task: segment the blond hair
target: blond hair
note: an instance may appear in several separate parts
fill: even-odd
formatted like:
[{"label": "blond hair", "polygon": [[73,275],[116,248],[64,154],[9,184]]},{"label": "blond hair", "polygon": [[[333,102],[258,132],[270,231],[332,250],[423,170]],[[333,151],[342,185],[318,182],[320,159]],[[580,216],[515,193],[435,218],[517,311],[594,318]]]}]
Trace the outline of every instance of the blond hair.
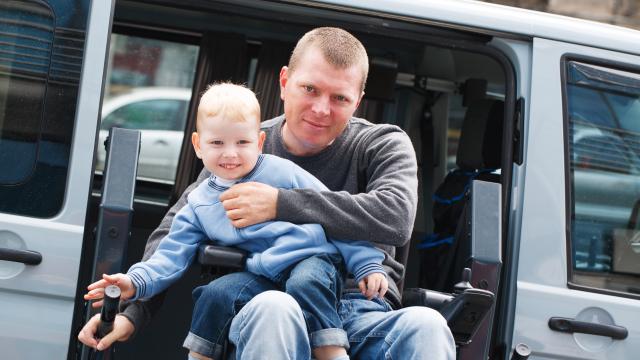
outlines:
[{"label": "blond hair", "polygon": [[297,43],[291,55],[288,66],[288,71],[293,73],[298,65],[300,59],[307,50],[312,47],[320,50],[328,63],[340,69],[346,69],[355,66],[359,67],[362,75],[361,90],[364,91],[369,68],[368,57],[365,49],[361,42],[351,34],[343,29],[331,27],[320,27],[307,32]]},{"label": "blond hair", "polygon": [[257,99],[253,91],[242,85],[226,82],[211,84],[200,98],[197,114],[197,125],[206,118],[215,117],[221,117],[228,121],[238,122],[255,121],[258,128],[260,124],[260,107]]}]

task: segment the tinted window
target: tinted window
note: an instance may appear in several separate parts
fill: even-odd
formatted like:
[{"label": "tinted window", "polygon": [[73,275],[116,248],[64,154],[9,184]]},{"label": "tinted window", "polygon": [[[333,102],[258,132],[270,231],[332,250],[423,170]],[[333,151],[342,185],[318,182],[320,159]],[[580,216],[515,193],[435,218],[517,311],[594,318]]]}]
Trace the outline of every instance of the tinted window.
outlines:
[{"label": "tinted window", "polygon": [[569,280],[576,284],[621,292],[640,293],[640,235],[637,219],[640,202],[640,77],[634,73],[576,62],[568,62],[566,91],[569,137],[570,171],[572,184],[571,225],[571,262],[573,270]]},{"label": "tinted window", "polygon": [[[0,211],[42,217],[53,216],[60,210],[64,195],[79,80],[81,70],[88,1],[19,1],[5,0],[0,3],[0,170]],[[64,14],[58,18],[55,14]]]}]

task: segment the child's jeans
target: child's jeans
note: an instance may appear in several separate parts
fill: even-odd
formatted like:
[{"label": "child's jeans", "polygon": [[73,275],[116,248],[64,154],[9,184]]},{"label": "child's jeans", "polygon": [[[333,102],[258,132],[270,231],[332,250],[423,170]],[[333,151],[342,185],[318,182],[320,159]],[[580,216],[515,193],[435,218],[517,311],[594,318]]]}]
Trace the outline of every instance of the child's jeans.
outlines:
[{"label": "child's jeans", "polygon": [[339,346],[349,349],[349,342],[336,309],[341,299],[335,294],[341,294],[344,274],[344,264],[339,254],[319,254],[301,261],[281,274],[273,281],[265,277],[248,272],[239,272],[226,275],[194,290],[193,295],[195,303],[190,331],[183,345],[187,349],[217,360],[221,358],[223,345],[227,340],[228,331],[233,317],[256,295],[268,290],[282,290],[291,295],[298,303],[303,311],[312,348],[323,346]]}]

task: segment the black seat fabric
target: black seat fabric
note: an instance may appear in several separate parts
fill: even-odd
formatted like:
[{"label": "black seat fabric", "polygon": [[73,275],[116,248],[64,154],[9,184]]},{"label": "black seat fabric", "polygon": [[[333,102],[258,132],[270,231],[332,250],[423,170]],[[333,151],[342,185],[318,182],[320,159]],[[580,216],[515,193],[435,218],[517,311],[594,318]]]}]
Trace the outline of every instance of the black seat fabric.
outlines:
[{"label": "black seat fabric", "polygon": [[468,197],[471,182],[475,179],[498,182],[500,177],[494,173],[500,166],[502,146],[503,101],[482,99],[469,104],[461,131],[456,159],[457,168],[451,171],[434,193],[432,215],[434,222],[434,232],[426,236],[418,247],[422,251],[420,266],[420,287],[439,291],[450,292],[455,284],[460,278],[463,269],[469,258],[470,252],[470,243],[465,235],[466,221],[463,216]]}]

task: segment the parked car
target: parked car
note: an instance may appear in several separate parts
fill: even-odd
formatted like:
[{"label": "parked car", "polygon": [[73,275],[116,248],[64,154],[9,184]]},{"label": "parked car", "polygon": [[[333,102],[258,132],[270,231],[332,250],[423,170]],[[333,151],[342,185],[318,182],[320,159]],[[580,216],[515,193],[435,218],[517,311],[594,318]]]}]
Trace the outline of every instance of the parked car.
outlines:
[{"label": "parked car", "polygon": [[104,170],[105,152],[104,144],[110,128],[117,127],[141,130],[141,146],[139,160],[138,177],[163,182],[173,182],[183,139],[184,129],[192,89],[182,88],[158,87],[146,87],[135,89],[127,93],[105,100],[102,109],[102,118],[97,155],[98,159],[96,171]]}]

